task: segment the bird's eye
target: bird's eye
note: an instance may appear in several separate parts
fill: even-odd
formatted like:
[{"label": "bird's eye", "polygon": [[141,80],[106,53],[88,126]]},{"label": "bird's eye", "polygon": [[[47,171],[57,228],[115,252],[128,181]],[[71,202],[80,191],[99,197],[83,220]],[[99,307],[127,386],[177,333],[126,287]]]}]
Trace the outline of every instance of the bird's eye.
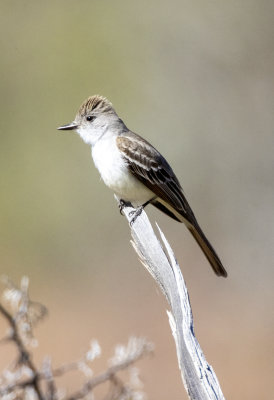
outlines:
[{"label": "bird's eye", "polygon": [[90,122],[94,120],[95,118],[95,116],[88,116],[87,115],[86,120]]}]

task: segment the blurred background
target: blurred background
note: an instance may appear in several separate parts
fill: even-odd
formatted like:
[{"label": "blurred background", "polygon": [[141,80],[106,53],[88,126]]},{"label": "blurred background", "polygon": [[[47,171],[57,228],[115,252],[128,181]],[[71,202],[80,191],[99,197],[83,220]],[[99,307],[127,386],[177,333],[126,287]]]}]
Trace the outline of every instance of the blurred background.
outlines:
[{"label": "blurred background", "polygon": [[[35,351],[37,364],[47,355],[52,355],[54,365],[77,359],[88,346],[91,338],[97,338],[103,349],[103,355],[94,371],[101,372],[116,343],[125,343],[130,335],[140,335],[155,343],[155,356],[139,363],[145,391],[151,399],[187,399],[177,366],[175,348],[166,313],[167,304],[151,278],[140,263],[129,242],[130,234],[126,220],[120,215],[112,193],[102,183],[90,157],[90,149],[73,132],[57,132],[56,127],[72,121],[80,105],[89,95],[100,94],[109,98],[128,127],[153,143],[168,159],[181,183],[198,220],[223,261],[229,275],[227,279],[216,278],[200,250],[184,227],[149,206],[147,212],[152,222],[157,221],[174,250],[186,280],[193,310],[196,334],[209,363],[214,367],[225,396],[232,399],[269,399],[273,389],[273,333],[274,187],[273,183],[274,119],[274,2],[252,0],[221,2],[172,0],[168,3],[158,0],[131,2],[125,0],[109,1],[73,0],[48,1],[2,0],[0,8],[1,75],[0,164],[1,193],[0,202],[0,272],[18,282],[23,274],[30,277],[32,298],[45,304],[51,313],[38,329],[39,348]],[[1,347],[0,368],[6,365],[13,350]],[[70,390],[76,384],[71,377],[63,385]],[[0,317],[0,334],[4,335],[5,325]]]}]

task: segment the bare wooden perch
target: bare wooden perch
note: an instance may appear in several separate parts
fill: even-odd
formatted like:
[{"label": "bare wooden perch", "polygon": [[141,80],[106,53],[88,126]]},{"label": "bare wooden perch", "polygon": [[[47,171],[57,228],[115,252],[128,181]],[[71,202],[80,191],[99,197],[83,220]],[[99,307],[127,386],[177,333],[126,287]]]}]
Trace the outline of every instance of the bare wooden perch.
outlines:
[{"label": "bare wooden perch", "polygon": [[[164,235],[157,225],[164,247],[164,249],[156,236],[144,210],[131,227],[132,243],[143,264],[156,281],[165,295],[172,311],[168,311],[169,322],[176,345],[177,356],[183,382],[188,395],[191,400],[224,400],[224,396],[221,389],[217,378],[212,367],[207,362],[194,333],[193,320],[191,308],[187,289],[179,266],[172,250]],[[122,211],[130,223],[132,217],[130,214],[134,209],[130,207],[126,207]]]}]

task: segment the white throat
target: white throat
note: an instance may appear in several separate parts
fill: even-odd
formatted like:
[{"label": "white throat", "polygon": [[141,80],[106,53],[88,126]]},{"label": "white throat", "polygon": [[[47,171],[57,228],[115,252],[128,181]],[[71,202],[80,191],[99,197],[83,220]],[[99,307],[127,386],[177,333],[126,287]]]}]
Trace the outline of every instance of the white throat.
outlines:
[{"label": "white throat", "polygon": [[91,128],[83,127],[80,126],[77,130],[77,132],[84,142],[90,145],[90,146],[94,146],[97,142],[99,140],[104,136],[107,131],[107,125],[105,125],[103,126]]}]

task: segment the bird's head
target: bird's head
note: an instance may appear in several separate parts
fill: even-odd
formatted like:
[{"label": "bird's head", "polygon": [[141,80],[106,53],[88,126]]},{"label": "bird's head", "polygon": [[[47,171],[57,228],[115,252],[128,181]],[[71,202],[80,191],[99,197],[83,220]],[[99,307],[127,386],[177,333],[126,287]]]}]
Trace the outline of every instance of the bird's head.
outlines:
[{"label": "bird's head", "polygon": [[75,130],[84,141],[90,145],[94,145],[97,141],[111,126],[116,124],[119,122],[119,118],[116,113],[110,101],[103,97],[98,95],[94,95],[85,100],[81,106],[75,117],[74,121],[66,125],[59,127],[58,130]]}]

